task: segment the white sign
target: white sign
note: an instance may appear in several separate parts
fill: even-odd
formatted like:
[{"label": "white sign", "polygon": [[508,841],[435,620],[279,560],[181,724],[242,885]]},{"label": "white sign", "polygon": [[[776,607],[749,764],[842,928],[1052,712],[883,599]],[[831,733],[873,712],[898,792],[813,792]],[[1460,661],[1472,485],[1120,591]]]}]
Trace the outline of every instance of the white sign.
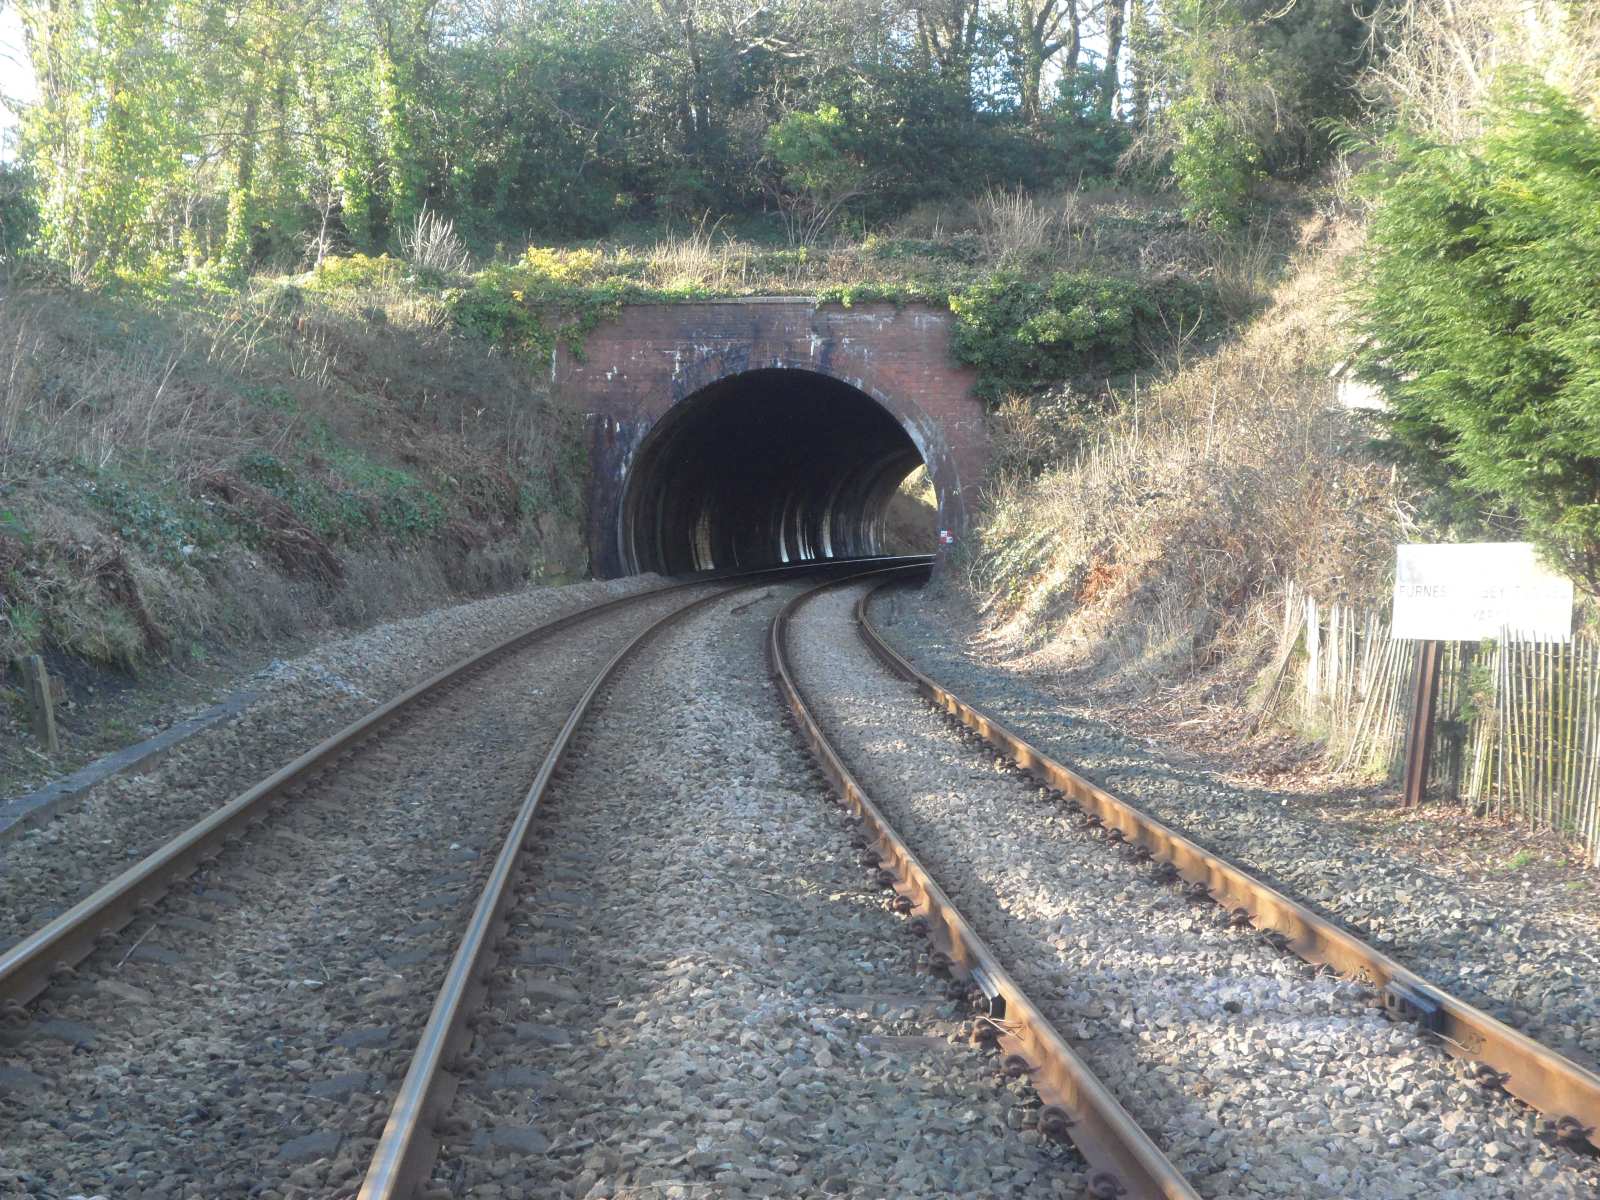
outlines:
[{"label": "white sign", "polygon": [[1570,639],[1574,590],[1572,582],[1541,565],[1529,543],[1398,545],[1391,636],[1404,639],[1473,641],[1501,636],[1505,631],[1533,641],[1566,641]]}]

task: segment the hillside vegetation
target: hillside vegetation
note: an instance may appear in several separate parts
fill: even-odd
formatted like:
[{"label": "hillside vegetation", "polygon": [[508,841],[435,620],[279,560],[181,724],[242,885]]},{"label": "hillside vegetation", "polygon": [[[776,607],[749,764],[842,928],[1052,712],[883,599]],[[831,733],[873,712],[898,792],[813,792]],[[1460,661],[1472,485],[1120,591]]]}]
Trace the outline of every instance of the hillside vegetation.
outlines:
[{"label": "hillside vegetation", "polygon": [[1339,357],[1342,340],[1325,300],[1359,241],[1342,222],[1318,216],[1304,224],[1305,244],[1290,259],[1264,313],[1217,350],[1180,357],[1101,402],[1110,410],[1089,420],[1071,390],[1001,406],[996,425],[1001,459],[966,575],[972,596],[995,636],[1018,651],[1047,647],[1051,665],[1088,667],[1117,684],[1145,686],[1151,677],[1186,675],[1237,650],[1249,659],[1276,627],[1278,611],[1257,606],[1288,578],[1334,599],[1375,595],[1390,564],[1395,537],[1405,528],[1405,490],[1389,467],[1374,460],[1362,431],[1335,405],[1328,370]]},{"label": "hillside vegetation", "polygon": [[[1351,159],[1325,177],[1320,213],[1301,224],[1298,249],[1269,268],[1276,279],[1267,308],[1213,352],[1168,355],[1160,368],[1114,387],[1092,413],[1070,387],[1010,399],[998,409],[999,470],[965,575],[967,592],[996,649],[1129,696],[1198,677],[1214,697],[1240,702],[1281,633],[1283,589],[1291,582],[1326,603],[1381,604],[1398,540],[1532,539],[1589,591],[1577,619],[1591,621],[1600,508],[1600,403],[1591,348],[1600,331],[1598,161],[1600,30],[1592,10],[1555,3],[1508,6],[1477,0],[1449,6],[1393,4],[1373,24],[1385,49],[1361,79],[1371,133],[1350,137]],[[1393,404],[1390,416],[1343,411],[1328,372],[1360,349],[1359,368]]]},{"label": "hillside vegetation", "polygon": [[[825,303],[922,302],[956,313],[959,357],[977,368],[987,396],[1068,377],[1086,383],[1148,364],[1167,346],[1210,338],[1259,303],[1259,264],[1156,198],[1103,188],[1042,194],[995,190],[968,200],[924,204],[862,239],[795,247],[758,226],[741,236],[711,223],[638,241],[539,246],[479,266],[461,247],[448,221],[427,221],[431,243],[392,255],[328,255],[308,271],[227,285],[206,274],[82,289],[25,260],[0,304],[10,368],[0,400],[0,578],[9,581],[0,649],[7,656],[43,648],[120,670],[183,655],[210,636],[272,635],[295,627],[308,607],[324,620],[362,620],[448,592],[481,591],[585,569],[579,534],[584,467],[577,417],[549,405],[547,363],[558,338],[581,352],[586,333],[623,304],[765,294],[809,295]],[[909,509],[896,529],[931,525]]]},{"label": "hillside vegetation", "polygon": [[13,280],[0,305],[0,577],[5,589],[0,651],[5,657],[42,648],[123,671],[203,651],[207,641],[276,636],[322,622],[363,622],[457,592],[478,592],[585,569],[578,529],[583,462],[576,423],[550,410],[537,369],[453,334],[438,299],[407,285],[396,271],[351,282],[332,268],[302,284],[261,282],[242,291],[93,294]]}]

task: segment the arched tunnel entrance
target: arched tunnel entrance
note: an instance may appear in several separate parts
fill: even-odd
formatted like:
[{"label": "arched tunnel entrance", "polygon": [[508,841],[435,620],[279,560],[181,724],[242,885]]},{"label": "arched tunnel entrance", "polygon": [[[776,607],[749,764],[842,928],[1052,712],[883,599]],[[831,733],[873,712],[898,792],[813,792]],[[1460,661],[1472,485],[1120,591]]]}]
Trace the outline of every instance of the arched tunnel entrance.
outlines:
[{"label": "arched tunnel entrance", "polygon": [[[626,571],[674,574],[703,569],[761,566],[812,559],[880,554],[890,549],[889,512],[901,482],[924,463],[920,451],[898,421],[868,394],[833,377],[802,369],[770,368],[745,371],[716,381],[678,402],[649,433],[628,466],[619,516],[619,543]],[[915,546],[919,552],[932,552],[933,544]]]}]

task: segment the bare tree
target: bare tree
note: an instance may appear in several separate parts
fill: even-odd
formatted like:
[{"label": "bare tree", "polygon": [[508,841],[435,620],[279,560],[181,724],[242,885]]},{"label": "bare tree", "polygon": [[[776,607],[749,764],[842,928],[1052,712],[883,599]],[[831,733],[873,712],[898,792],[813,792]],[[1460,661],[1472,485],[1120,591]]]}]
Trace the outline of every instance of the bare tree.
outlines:
[{"label": "bare tree", "polygon": [[1151,19],[1149,0],[1132,0],[1127,43],[1128,64],[1131,98],[1131,115],[1134,126],[1142,129],[1148,121],[1152,99],[1151,66],[1149,60],[1154,52],[1154,28]]},{"label": "bare tree", "polygon": [[1378,90],[1414,124],[1447,141],[1459,141],[1476,133],[1481,103],[1495,74],[1505,68],[1522,68],[1576,94],[1592,96],[1600,89],[1600,6],[1556,0],[1391,0],[1372,21],[1372,35],[1386,51],[1375,59],[1373,78]]},{"label": "bare tree", "polygon": [[965,95],[970,95],[973,58],[981,14],[979,0],[914,0],[910,7],[915,20],[918,43],[922,51],[942,76],[958,84]]}]

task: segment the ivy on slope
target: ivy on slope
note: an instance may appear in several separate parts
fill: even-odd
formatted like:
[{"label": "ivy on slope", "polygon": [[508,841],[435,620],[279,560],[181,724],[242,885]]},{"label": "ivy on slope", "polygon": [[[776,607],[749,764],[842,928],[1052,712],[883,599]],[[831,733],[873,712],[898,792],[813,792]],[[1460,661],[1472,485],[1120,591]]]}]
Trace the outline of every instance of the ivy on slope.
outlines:
[{"label": "ivy on slope", "polygon": [[958,319],[952,347],[957,360],[978,370],[978,394],[991,402],[1006,394],[1031,392],[1065,380],[1122,375],[1150,363],[1159,347],[1179,336],[1211,333],[1219,321],[1210,288],[1177,278],[1145,281],[1087,273],[1063,273],[1039,279],[1002,271],[949,297],[949,306]]}]

